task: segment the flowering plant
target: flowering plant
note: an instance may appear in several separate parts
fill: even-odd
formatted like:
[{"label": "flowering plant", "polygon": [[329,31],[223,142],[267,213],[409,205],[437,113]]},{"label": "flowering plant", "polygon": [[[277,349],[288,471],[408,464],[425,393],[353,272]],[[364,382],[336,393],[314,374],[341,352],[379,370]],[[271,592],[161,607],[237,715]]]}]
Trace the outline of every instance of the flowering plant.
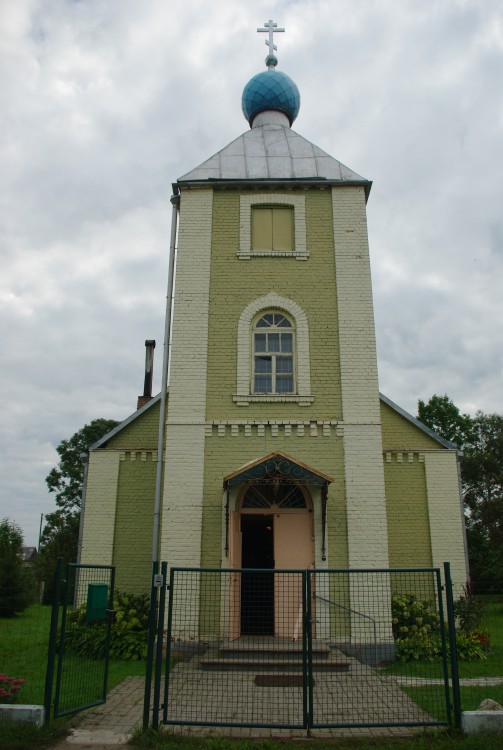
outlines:
[{"label": "flowering plant", "polygon": [[9,677],[5,674],[0,674],[0,703],[8,703],[13,702],[22,686],[25,682],[25,680],[13,677]]}]

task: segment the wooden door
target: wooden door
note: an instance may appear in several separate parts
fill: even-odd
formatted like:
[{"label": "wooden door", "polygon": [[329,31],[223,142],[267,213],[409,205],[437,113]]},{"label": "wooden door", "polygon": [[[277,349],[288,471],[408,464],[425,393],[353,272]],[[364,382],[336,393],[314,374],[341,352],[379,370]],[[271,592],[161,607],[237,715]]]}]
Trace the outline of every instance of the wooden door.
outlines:
[{"label": "wooden door", "polygon": [[[306,570],[314,566],[314,554],[312,520],[312,514],[306,509],[275,514],[274,519],[274,543],[275,569],[295,569]],[[302,574],[286,574],[275,575],[275,632],[277,636],[296,639],[302,631]]]},{"label": "wooden door", "polygon": [[[230,572],[229,597],[229,622],[228,635],[231,640],[239,637],[241,633],[240,613],[241,609],[241,573],[237,572]],[[239,512],[230,512],[229,525],[229,555],[230,567],[236,569],[241,568],[242,560],[242,538]]]}]

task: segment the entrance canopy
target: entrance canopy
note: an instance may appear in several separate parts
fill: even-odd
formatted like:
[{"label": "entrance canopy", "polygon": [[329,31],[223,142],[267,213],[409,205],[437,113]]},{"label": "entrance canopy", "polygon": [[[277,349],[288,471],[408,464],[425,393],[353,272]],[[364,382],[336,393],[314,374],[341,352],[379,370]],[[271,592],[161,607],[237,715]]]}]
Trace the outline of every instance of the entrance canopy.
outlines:
[{"label": "entrance canopy", "polygon": [[332,482],[333,478],[295,459],[282,451],[276,451],[263,457],[250,462],[224,478],[224,488],[230,488],[246,482],[261,483],[267,483],[279,480],[293,484],[298,483],[326,487]]}]

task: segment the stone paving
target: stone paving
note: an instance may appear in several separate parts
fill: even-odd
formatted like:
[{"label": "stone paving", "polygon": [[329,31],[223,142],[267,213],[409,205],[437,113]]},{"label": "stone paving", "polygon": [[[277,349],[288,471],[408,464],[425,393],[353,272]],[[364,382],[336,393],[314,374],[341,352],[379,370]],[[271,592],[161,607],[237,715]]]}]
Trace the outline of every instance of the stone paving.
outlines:
[{"label": "stone paving", "polygon": [[[255,672],[223,671],[208,671],[200,669],[196,658],[186,662],[180,662],[171,673],[169,711],[169,721],[198,720],[202,725],[190,726],[171,724],[167,726],[173,733],[210,736],[306,738],[306,730],[302,728],[207,726],[205,721],[281,724],[299,724],[302,719],[302,689],[297,686],[287,687],[264,687],[255,685]],[[315,728],[309,736],[324,737],[371,735],[408,735],[423,728],[409,726],[351,727],[350,724],[378,722],[382,724],[432,722],[431,717],[408,697],[400,687],[396,678],[382,676],[356,661],[350,673],[316,673],[313,691],[315,719],[316,724],[340,723],[347,726],[335,728]],[[127,738],[142,722],[144,681],[142,677],[128,677],[108,695],[107,703],[78,715],[72,720],[73,734],[67,742],[85,747],[94,747],[125,743]],[[407,679],[407,686],[424,684],[419,680]]]}]

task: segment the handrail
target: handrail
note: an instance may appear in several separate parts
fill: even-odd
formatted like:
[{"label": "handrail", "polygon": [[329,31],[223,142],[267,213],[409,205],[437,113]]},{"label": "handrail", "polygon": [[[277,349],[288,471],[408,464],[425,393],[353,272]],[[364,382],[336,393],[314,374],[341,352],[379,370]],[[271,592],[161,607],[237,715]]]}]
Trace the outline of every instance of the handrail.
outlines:
[{"label": "handrail", "polygon": [[374,646],[377,647],[377,627],[376,622],[371,616],[358,611],[354,609],[338,603],[331,600],[318,594],[314,593],[314,598],[322,600],[331,605],[361,617],[367,619],[371,621],[373,625],[374,637]]}]

